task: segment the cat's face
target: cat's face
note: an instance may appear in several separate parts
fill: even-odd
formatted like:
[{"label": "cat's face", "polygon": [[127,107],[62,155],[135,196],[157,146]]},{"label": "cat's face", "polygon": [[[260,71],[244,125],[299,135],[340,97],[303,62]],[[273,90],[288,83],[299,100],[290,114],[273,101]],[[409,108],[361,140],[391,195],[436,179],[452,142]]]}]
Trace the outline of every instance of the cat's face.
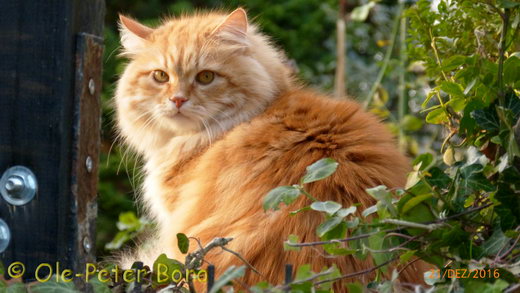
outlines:
[{"label": "cat's face", "polygon": [[[281,61],[279,54],[270,47],[264,37],[254,32],[254,28],[248,27],[247,19],[244,11],[240,9],[229,15],[213,14],[199,15],[171,20],[156,29],[146,27],[128,18],[121,17],[123,54],[129,56],[131,60],[119,82],[116,97],[118,120],[122,132],[133,144],[146,143],[144,140],[164,141],[176,136],[204,133],[210,136],[216,136],[216,132],[223,132],[263,110],[281,88],[280,81],[275,80],[274,72]],[[256,52],[263,48],[265,52]]]}]

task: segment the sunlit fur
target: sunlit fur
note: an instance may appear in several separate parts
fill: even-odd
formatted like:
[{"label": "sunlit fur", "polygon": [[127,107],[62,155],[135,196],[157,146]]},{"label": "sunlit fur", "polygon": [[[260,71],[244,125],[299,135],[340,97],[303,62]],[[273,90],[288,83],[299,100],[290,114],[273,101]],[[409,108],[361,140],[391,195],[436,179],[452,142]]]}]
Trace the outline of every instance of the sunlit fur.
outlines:
[{"label": "sunlit fur", "polygon": [[[409,165],[407,159],[396,150],[393,139],[384,125],[371,115],[363,111],[357,103],[348,100],[338,101],[300,87],[294,82],[289,69],[284,64],[285,58],[253,24],[247,24],[244,11],[239,9],[229,16],[216,12],[176,18],[166,21],[156,29],[147,29],[122,18],[123,54],[131,60],[118,83],[116,97],[118,126],[127,143],[145,158],[145,178],[142,200],[147,208],[148,215],[157,221],[159,231],[133,254],[124,256],[123,262],[127,265],[138,258],[150,265],[160,252],[181,260],[185,258],[178,251],[175,235],[180,232],[199,239],[204,245],[216,237],[234,237],[228,248],[239,253],[261,272],[262,276],[248,272],[243,280],[247,285],[265,279],[274,283],[282,282],[284,265],[310,263],[316,271],[334,262],[344,274],[359,271],[374,266],[370,260],[361,261],[352,257],[326,258],[311,247],[298,252],[283,252],[283,244],[289,234],[297,234],[302,242],[317,240],[315,229],[323,220],[323,215],[310,210],[291,217],[288,212],[309,204],[309,199],[302,197],[294,204],[277,211],[263,212],[262,202],[266,193],[277,186],[296,184],[307,166],[325,156],[339,161],[338,171],[328,179],[305,186],[319,200],[335,200],[347,207],[360,202],[360,210],[375,203],[363,190],[382,184],[392,188],[403,186]],[[236,256],[218,249],[206,256],[209,262],[216,265],[218,273],[229,266],[243,264]],[[206,86],[194,82],[196,74],[203,70],[211,70],[217,74],[214,81]],[[423,274],[412,265],[402,274],[407,281],[419,279]],[[153,80],[153,70],[161,70],[169,74],[169,81],[162,84]],[[189,99],[178,111],[169,98],[179,96]],[[357,277],[364,281],[370,280],[371,274]],[[198,248],[197,243],[191,242],[190,251]]]}]

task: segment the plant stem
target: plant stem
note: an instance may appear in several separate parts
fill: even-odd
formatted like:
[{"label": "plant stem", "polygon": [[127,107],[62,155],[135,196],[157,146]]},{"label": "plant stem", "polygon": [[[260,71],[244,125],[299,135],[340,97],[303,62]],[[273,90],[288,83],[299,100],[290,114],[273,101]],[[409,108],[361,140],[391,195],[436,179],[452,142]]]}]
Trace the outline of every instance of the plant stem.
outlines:
[{"label": "plant stem", "polygon": [[303,187],[300,187],[299,189],[302,194],[303,194],[310,199],[315,202],[318,201],[318,200],[306,191],[305,191]]},{"label": "plant stem", "polygon": [[509,25],[510,13],[510,9],[505,9],[505,13],[501,14],[502,22],[502,28],[500,36],[499,47],[498,75],[499,94],[498,92],[499,103],[500,107],[505,105],[505,95],[503,79],[503,66],[505,55],[506,45],[507,33]]},{"label": "plant stem", "polygon": [[363,104],[364,109],[367,109],[370,105],[375,94],[380,85],[389,63],[393,50],[394,46],[399,30],[399,25],[402,12],[404,7],[404,1],[399,1],[399,2],[392,28],[391,37],[390,43],[386,51],[384,60],[382,66],[374,83]]}]

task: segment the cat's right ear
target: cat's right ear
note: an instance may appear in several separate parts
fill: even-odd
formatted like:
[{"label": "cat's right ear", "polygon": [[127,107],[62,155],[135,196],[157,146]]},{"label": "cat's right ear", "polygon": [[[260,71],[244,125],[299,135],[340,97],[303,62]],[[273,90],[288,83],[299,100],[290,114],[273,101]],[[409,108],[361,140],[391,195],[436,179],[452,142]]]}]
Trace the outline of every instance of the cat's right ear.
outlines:
[{"label": "cat's right ear", "polygon": [[132,19],[121,14],[118,15],[120,20],[119,25],[121,36],[121,43],[127,52],[134,52],[139,50],[146,46],[146,41],[149,36],[154,30]]}]

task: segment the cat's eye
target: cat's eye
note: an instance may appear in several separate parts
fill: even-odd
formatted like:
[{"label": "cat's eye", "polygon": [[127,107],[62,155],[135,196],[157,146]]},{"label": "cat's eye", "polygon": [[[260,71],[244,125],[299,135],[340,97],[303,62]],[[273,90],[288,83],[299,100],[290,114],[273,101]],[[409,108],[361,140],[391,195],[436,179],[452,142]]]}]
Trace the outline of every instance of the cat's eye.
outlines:
[{"label": "cat's eye", "polygon": [[167,73],[161,70],[156,70],[154,71],[153,72],[153,76],[154,80],[160,83],[164,83],[168,81],[169,79],[169,77]]},{"label": "cat's eye", "polygon": [[215,76],[215,73],[211,71],[207,70],[206,70],[199,72],[196,76],[196,81],[201,84],[206,85],[210,83],[214,80]]}]

